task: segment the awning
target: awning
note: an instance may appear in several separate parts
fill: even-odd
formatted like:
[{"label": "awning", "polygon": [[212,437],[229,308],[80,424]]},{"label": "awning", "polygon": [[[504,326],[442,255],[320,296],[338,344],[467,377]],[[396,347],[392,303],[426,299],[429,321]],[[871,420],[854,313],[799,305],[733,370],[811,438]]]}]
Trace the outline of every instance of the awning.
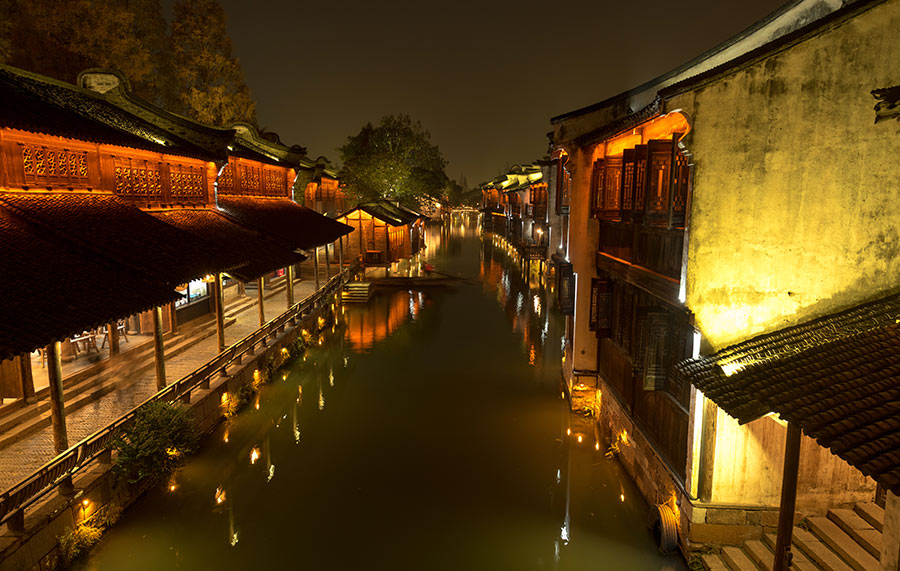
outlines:
[{"label": "awning", "polygon": [[0,297],[0,359],[4,359],[45,346],[50,343],[180,298],[173,288],[65,241],[52,240],[42,231],[25,222],[0,206],[0,267],[3,273],[3,293]]},{"label": "awning", "polygon": [[676,374],[693,384],[727,413],[743,424],[772,412],[802,428],[803,432],[864,473],[900,495],[900,323],[900,294],[888,297],[736,344],[711,355],[685,361],[676,366]]},{"label": "awning", "polygon": [[236,260],[226,252],[218,251],[211,243],[163,222],[111,194],[78,192],[52,193],[29,191],[27,192],[0,192],[0,204],[50,237],[73,243],[81,250],[103,256],[156,280],[171,285],[182,284],[205,275],[227,270],[245,264],[247,260]]},{"label": "awning", "polygon": [[283,267],[304,261],[306,256],[285,247],[280,243],[232,221],[218,211],[205,209],[178,209],[147,212],[154,217],[194,236],[214,243],[220,250],[230,253],[234,258],[247,262],[242,266],[228,270],[228,273],[244,281],[252,280]]},{"label": "awning", "polygon": [[306,249],[331,243],[340,237],[353,231],[353,227],[343,224],[287,199],[254,197],[217,196],[218,205],[225,215],[242,225],[278,240],[288,247],[294,249]]}]

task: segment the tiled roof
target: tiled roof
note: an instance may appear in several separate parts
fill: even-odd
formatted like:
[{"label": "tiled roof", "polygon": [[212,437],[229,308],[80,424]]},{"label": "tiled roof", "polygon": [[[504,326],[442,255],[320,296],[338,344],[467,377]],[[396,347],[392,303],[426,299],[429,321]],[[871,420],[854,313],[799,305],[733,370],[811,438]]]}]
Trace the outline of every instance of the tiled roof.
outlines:
[{"label": "tiled roof", "polygon": [[900,294],[882,299],[733,345],[714,354],[685,361],[676,366],[676,373],[692,383],[726,412],[743,424],[772,412],[802,428],[803,432],[861,471],[900,494],[900,324]]},{"label": "tiled roof", "polygon": [[[105,143],[209,160],[225,159],[225,144],[218,150],[189,141],[172,130],[161,128],[119,107],[98,94],[76,86],[6,66],[0,66],[0,126],[100,143]],[[224,131],[230,140],[233,131]]]},{"label": "tiled roof", "polygon": [[372,216],[387,223],[392,226],[396,226],[407,225],[424,217],[421,214],[388,201],[385,200],[376,202],[361,203],[352,209],[338,216],[340,218],[348,215],[356,210],[362,210]]},{"label": "tiled roof", "polygon": [[[80,248],[108,258],[163,283],[178,285],[208,274],[229,269],[233,260],[225,259],[210,243],[160,221],[111,194],[69,192],[50,193],[30,192],[0,192],[0,204],[37,228],[41,233],[74,243]],[[245,261],[241,259],[233,265],[240,265]]]},{"label": "tiled roof", "polygon": [[253,230],[275,238],[287,247],[294,249],[306,249],[334,242],[341,236],[349,234],[353,228],[322,215],[312,210],[297,204],[289,199],[227,196],[217,196],[218,207],[231,219]]},{"label": "tiled roof", "polygon": [[0,360],[27,352],[59,340],[174,300],[181,296],[170,287],[69,243],[53,239],[4,208],[0,207],[0,267],[3,273],[3,294],[0,298]]},{"label": "tiled roof", "polygon": [[213,242],[222,250],[248,263],[227,272],[243,281],[249,281],[280,268],[303,261],[307,257],[285,247],[280,243],[243,226],[231,221],[219,212],[209,209],[178,209],[149,212],[152,216],[199,238]]}]

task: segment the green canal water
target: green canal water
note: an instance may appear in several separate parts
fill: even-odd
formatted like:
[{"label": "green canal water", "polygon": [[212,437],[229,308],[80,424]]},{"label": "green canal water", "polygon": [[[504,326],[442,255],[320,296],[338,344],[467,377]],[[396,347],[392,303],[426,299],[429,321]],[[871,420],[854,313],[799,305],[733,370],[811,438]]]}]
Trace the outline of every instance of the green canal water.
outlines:
[{"label": "green canal water", "polygon": [[685,570],[679,556],[660,556],[644,524],[648,508],[616,462],[607,460],[593,441],[577,443],[567,435],[569,412],[560,392],[561,323],[537,283],[525,283],[516,265],[498,243],[480,238],[475,217],[455,216],[447,226],[430,228],[426,258],[441,272],[467,278],[456,287],[424,291],[384,290],[366,306],[345,305],[340,324],[314,349],[270,385],[245,410],[219,428],[194,458],[163,487],[148,494],[132,507],[77,570],[214,570],[329,569],[494,571],[543,570]]}]

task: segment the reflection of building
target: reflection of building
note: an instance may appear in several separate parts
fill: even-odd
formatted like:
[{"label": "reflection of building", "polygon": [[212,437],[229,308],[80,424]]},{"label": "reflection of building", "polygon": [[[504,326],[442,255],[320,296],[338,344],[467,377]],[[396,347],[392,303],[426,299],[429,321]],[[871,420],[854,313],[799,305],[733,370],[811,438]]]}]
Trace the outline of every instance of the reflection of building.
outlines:
[{"label": "reflection of building", "polygon": [[[897,122],[875,120],[873,90],[900,85],[900,1],[855,1],[829,14],[824,3],[799,0],[694,61],[633,90],[553,119],[555,156],[566,157],[565,173],[571,177],[569,251],[576,279],[564,372],[570,384],[597,382],[604,393],[603,425],[611,435],[627,430],[632,446],[622,446],[622,459],[648,500],[667,500],[678,517],[681,543],[726,542],[761,536],[793,475],[782,472],[786,436],[801,449],[797,507],[802,514],[823,515],[827,508],[873,498],[875,480],[886,488],[900,492],[900,468],[895,439],[900,417],[889,405],[899,385],[885,373],[899,358],[890,333],[896,313],[894,300],[861,305],[897,293],[896,192],[884,182],[896,179]],[[898,531],[885,532],[885,545],[895,559]],[[791,428],[765,415],[779,412]],[[875,351],[876,343],[888,343],[893,348]],[[889,99],[896,89],[877,92]]]},{"label": "reflection of building", "polygon": [[402,290],[376,296],[367,305],[344,305],[344,335],[352,350],[358,352],[366,351],[379,341],[388,337],[408,321],[416,318],[426,302],[423,292]]},{"label": "reflection of building", "polygon": [[513,166],[508,172],[481,185],[482,196],[481,211],[484,215],[483,228],[485,232],[503,237],[512,243],[523,260],[538,262],[536,270],[542,273],[546,262],[555,266],[567,260],[568,207],[568,175],[564,169],[565,155],[558,151],[554,157],[531,164]]},{"label": "reflection of building", "polygon": [[418,213],[390,201],[361,203],[351,210],[338,216],[337,220],[354,228],[347,240],[345,256],[352,260],[358,259],[369,265],[388,265],[401,259],[411,257],[418,253],[424,243],[424,217]]}]

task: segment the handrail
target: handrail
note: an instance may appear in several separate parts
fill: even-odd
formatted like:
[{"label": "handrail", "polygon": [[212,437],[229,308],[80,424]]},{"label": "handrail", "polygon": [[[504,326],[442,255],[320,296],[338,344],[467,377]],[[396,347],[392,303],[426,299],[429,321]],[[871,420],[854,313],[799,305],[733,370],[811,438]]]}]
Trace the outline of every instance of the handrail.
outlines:
[{"label": "handrail", "polygon": [[208,383],[211,378],[228,367],[291,320],[319,307],[324,299],[348,281],[360,269],[357,261],[331,278],[324,286],[303,300],[293,305],[280,315],[267,322],[250,334],[228,347],[212,359],[184,377],[160,390],[133,409],[59,454],[29,476],[0,494],[0,524],[4,523],[14,514],[23,510],[59,485],[61,481],[72,476],[107,450],[120,430],[134,419],[139,409],[155,401],[175,402],[183,398],[194,390]]}]

